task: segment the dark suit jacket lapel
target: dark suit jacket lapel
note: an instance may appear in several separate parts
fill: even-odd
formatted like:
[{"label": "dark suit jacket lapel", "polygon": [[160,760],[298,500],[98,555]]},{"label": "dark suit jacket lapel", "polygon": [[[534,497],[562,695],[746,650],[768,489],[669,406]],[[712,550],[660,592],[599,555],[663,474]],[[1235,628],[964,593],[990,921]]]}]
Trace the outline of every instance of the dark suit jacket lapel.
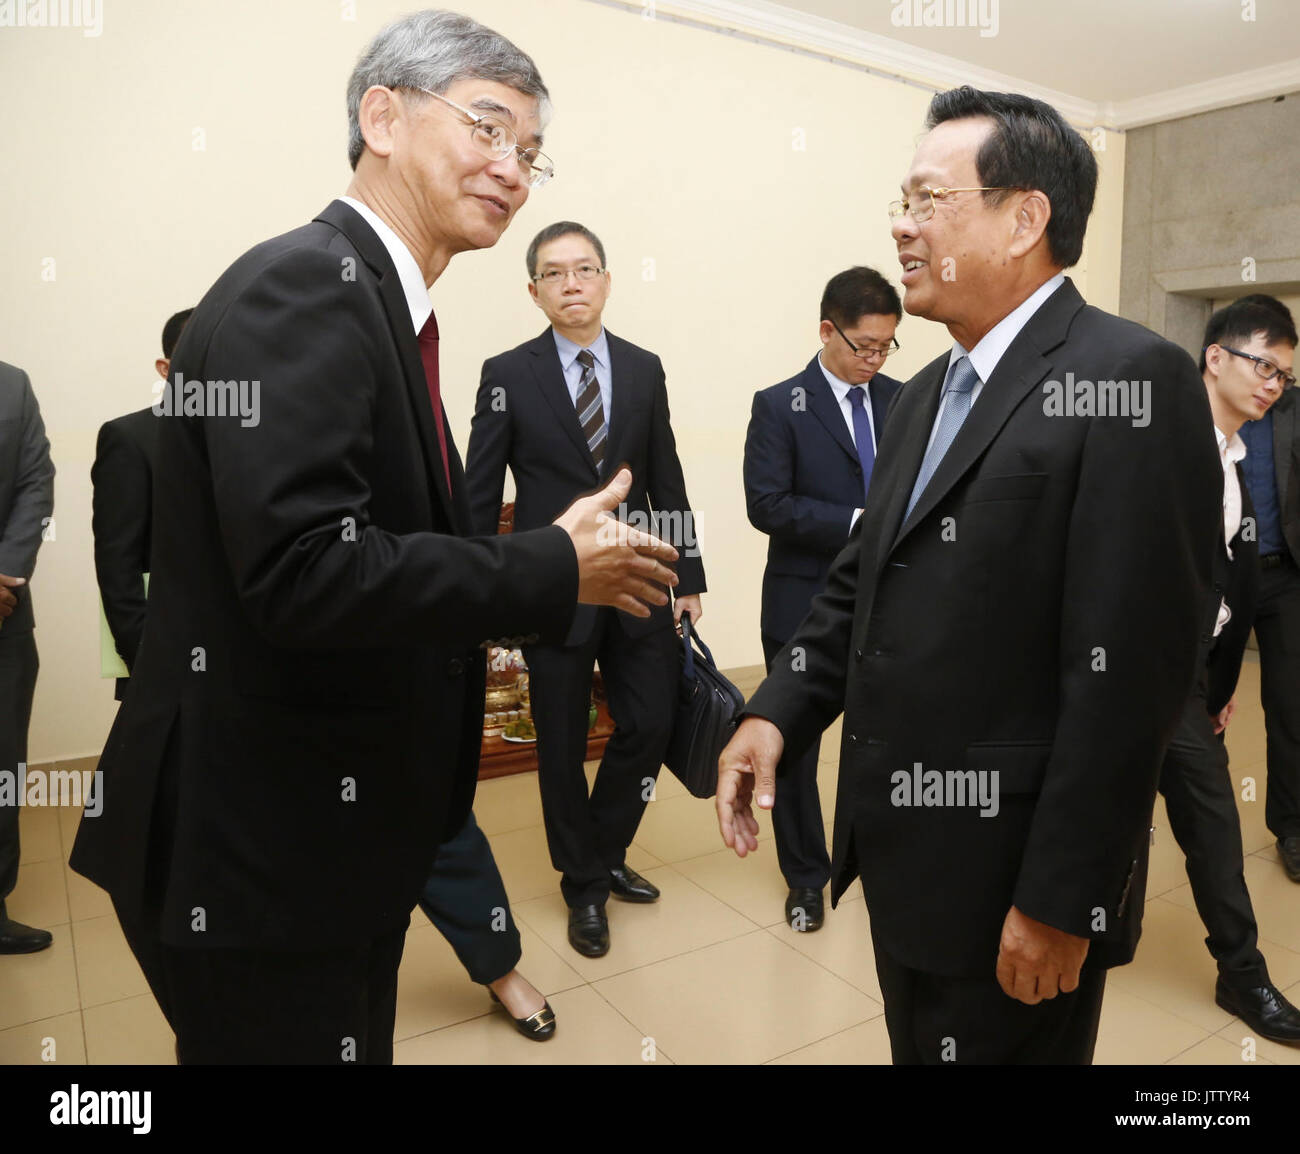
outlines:
[{"label": "dark suit jacket lapel", "polygon": [[568,390],[552,330],[549,328],[527,346],[539,390],[566,434],[591,467],[594,475],[595,467],[578,419],[578,415]]},{"label": "dark suit jacket lapel", "polygon": [[[417,338],[412,329],[410,311],[398,274],[382,241],[366,221],[347,205],[334,200],[316,219],[335,227],[348,238],[376,277],[384,306],[403,369],[406,388],[416,420],[429,486],[437,494],[447,519],[458,535],[465,535],[469,523],[467,504],[462,491],[460,501],[454,501],[443,470],[426,378]],[[444,408],[442,415],[453,481],[463,491],[463,476]]]},{"label": "dark suit jacket lapel", "polygon": [[602,473],[602,480],[628,457],[623,448],[631,427],[631,414],[639,408],[643,409],[653,401],[650,392],[651,383],[637,372],[633,358],[628,356],[625,344],[606,330],[607,345],[611,369],[611,411],[605,415],[608,425],[608,443]]},{"label": "dark suit jacket lapel", "polygon": [[1274,468],[1278,490],[1279,507],[1284,506],[1287,497],[1292,468],[1293,447],[1296,427],[1296,394],[1292,390],[1274,405],[1273,437]]},{"label": "dark suit jacket lapel", "polygon": [[822,369],[816,356],[804,370],[802,382],[807,398],[808,411],[814,415],[855,464],[860,461],[841,407]]},{"label": "dark suit jacket lapel", "polygon": [[[1042,381],[1051,370],[1052,364],[1046,354],[1064,342],[1070,321],[1084,302],[1069,279],[1042,305],[1012,342],[983,388],[961,428],[899,534],[899,540],[925,517],[981,456],[1026,394]],[[920,464],[918,457],[917,470],[907,474],[914,480]]]}]

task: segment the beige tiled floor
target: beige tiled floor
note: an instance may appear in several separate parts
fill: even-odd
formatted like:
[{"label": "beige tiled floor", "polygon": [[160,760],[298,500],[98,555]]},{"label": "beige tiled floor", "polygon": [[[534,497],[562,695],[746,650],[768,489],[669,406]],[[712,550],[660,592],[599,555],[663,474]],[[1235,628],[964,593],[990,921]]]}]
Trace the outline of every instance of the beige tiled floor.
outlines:
[{"label": "beige tiled floor", "polygon": [[[493,847],[523,936],[523,970],[550,998],[560,1026],[553,1041],[541,1046],[518,1037],[480,988],[469,982],[449,946],[417,910],[412,920],[401,971],[394,1051],[399,1063],[784,1063],[887,1063],[889,1051],[864,902],[855,886],[817,934],[796,935],[783,920],[784,889],[767,826],[759,853],[743,861],[721,847],[711,803],[696,801],[665,772],[627,860],[662,888],[662,902],[648,906],[609,903],[613,949],[604,959],[583,959],[567,946],[565,910],[548,856],[534,774],[482,782],[474,810]],[[14,917],[52,929],[56,943],[42,954],[0,959],[0,1063],[169,1063],[173,1040],[118,929],[107,895],[65,867],[79,815],[69,810],[29,809],[22,813],[23,854],[18,887],[9,904]],[[1143,937],[1135,964],[1111,972],[1096,1057],[1101,1063],[1300,1063],[1300,1051],[1257,1039],[1213,1002],[1214,969],[1188,889],[1182,861],[1159,802]],[[1255,779],[1256,801],[1239,800],[1247,856],[1246,869],[1266,956],[1275,982],[1300,1004],[1300,889],[1284,877],[1264,822],[1264,739],[1256,664],[1247,662],[1228,740],[1235,780]],[[820,777],[826,819],[832,816],[838,725],[824,740]],[[735,678],[747,691],[758,679],[751,669]]]}]

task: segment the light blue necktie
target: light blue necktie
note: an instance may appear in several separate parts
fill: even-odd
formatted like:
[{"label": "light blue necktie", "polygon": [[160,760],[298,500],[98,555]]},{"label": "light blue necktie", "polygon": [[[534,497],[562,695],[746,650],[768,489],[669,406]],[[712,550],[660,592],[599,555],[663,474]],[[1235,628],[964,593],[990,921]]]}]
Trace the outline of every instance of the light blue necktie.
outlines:
[{"label": "light blue necktie", "polygon": [[904,517],[905,522],[952,443],[970,411],[972,391],[979,378],[968,356],[961,358],[952,370],[942,403],[943,407],[935,436],[922,462]]}]

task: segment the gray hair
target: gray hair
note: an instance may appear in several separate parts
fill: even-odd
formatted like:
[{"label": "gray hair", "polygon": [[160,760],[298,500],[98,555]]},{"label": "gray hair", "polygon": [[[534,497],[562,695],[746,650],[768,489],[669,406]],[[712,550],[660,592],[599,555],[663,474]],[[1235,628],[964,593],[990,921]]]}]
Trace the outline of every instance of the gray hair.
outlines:
[{"label": "gray hair", "polygon": [[365,149],[359,119],[360,101],[371,86],[416,89],[424,88],[440,94],[460,79],[473,78],[502,83],[538,100],[543,125],[551,113],[549,93],[533,60],[504,37],[462,14],[441,10],[426,10],[407,15],[381,30],[359,58],[348,83],[349,161],[354,171]]}]

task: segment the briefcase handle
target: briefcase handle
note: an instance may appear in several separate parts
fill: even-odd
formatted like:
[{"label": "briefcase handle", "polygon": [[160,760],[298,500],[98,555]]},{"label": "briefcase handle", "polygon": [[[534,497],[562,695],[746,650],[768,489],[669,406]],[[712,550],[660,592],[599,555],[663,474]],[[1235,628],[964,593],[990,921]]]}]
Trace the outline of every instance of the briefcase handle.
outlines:
[{"label": "briefcase handle", "polygon": [[695,674],[694,663],[694,644],[698,644],[704,656],[710,665],[716,668],[716,664],[709,650],[698,633],[693,629],[689,612],[683,612],[680,621],[685,648],[684,671],[687,679],[693,679]]}]

